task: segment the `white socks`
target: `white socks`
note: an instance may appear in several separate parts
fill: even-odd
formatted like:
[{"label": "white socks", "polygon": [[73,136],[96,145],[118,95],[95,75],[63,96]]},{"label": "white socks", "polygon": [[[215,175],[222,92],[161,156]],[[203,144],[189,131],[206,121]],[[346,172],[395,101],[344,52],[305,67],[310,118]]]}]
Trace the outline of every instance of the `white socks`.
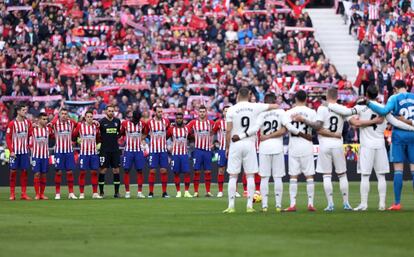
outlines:
[{"label": "white socks", "polygon": [[228,195],[229,203],[228,208],[235,208],[235,197],[237,186],[237,175],[230,175],[229,179],[228,188]]},{"label": "white socks", "polygon": [[361,205],[367,207],[368,205],[368,196],[370,189],[370,183],[369,181],[370,175],[361,175],[360,193],[361,195]]},{"label": "white socks", "polygon": [[342,174],[337,176],[339,177],[340,190],[342,194],[343,199],[343,203],[349,203],[349,187],[348,183],[347,174],[345,173]]},{"label": "white socks", "polygon": [[274,190],[275,194],[276,208],[281,208],[282,206],[282,201],[283,189],[283,185],[282,178],[281,178],[277,177],[279,178],[274,178]]},{"label": "white socks", "polygon": [[261,177],[260,190],[262,198],[262,208],[267,208],[268,206],[268,200],[269,182],[269,177]]},{"label": "white socks", "polygon": [[296,199],[298,187],[297,183],[297,179],[292,179],[291,177],[289,186],[290,200],[290,207],[292,207],[296,205]]},{"label": "white socks", "polygon": [[330,175],[323,175],[323,184],[325,193],[329,207],[333,205],[333,191],[332,180],[332,176]]},{"label": "white socks", "polygon": [[255,189],[255,187],[254,174],[248,174],[246,175],[247,179],[247,188],[248,192],[247,203],[247,208],[253,208],[253,200]]},{"label": "white socks", "polygon": [[386,191],[387,188],[386,183],[385,174],[377,174],[378,185],[379,199],[379,206],[381,207],[385,207]]},{"label": "white socks", "polygon": [[308,178],[310,179],[306,179],[307,185],[307,190],[308,202],[308,206],[313,206],[314,202],[314,179],[312,178]]}]

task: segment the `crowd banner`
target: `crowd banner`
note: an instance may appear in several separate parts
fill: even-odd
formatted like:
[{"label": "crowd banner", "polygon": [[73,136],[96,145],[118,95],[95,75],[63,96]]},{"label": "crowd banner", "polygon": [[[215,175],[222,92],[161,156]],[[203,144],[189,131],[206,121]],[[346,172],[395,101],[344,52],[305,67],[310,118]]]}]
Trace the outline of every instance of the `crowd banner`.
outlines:
[{"label": "crowd banner", "polygon": [[31,11],[33,10],[32,6],[10,6],[6,8],[7,12],[20,11]]},{"label": "crowd banner", "polygon": [[139,55],[137,54],[117,54],[112,57],[112,60],[135,60],[139,59]]},{"label": "crowd banner", "polygon": [[51,96],[36,96],[32,97],[31,101],[36,102],[42,102],[57,101],[63,99],[62,95],[53,95]]},{"label": "crowd banner", "polygon": [[51,83],[43,82],[37,82],[37,88],[42,89],[50,89],[55,87],[56,85]]},{"label": "crowd banner", "polygon": [[242,11],[243,15],[269,15],[270,13],[270,11],[266,10],[244,10]]},{"label": "crowd banner", "polygon": [[39,75],[35,72],[22,69],[15,69],[13,72],[13,76],[31,77],[36,77]]},{"label": "crowd banner", "polygon": [[187,58],[186,59],[178,58],[161,58],[163,59],[159,59],[153,60],[158,64],[190,64],[192,62],[191,59]]},{"label": "crowd banner", "polygon": [[308,71],[312,68],[311,67],[310,65],[283,65],[282,68],[282,72],[286,72],[303,71]]},{"label": "crowd banner", "polygon": [[18,102],[23,101],[29,101],[33,98],[30,96],[2,96],[0,99],[1,102],[16,101]]},{"label": "crowd banner", "polygon": [[288,26],[284,27],[285,32],[286,31],[290,31],[305,32],[313,32],[316,30],[312,27],[295,27]]},{"label": "crowd banner", "polygon": [[113,74],[114,71],[110,69],[107,69],[101,68],[97,66],[90,66],[83,68],[81,71],[82,74],[87,75],[109,75]]},{"label": "crowd banner", "polygon": [[209,83],[202,83],[198,84],[194,83],[193,84],[189,84],[188,87],[190,89],[198,89],[203,88],[212,89],[216,90],[217,88],[217,84]]},{"label": "crowd banner", "polygon": [[126,21],[126,24],[134,28],[143,32],[144,33],[148,33],[148,29],[146,28],[142,25],[136,22],[135,22],[128,18]]},{"label": "crowd banner", "polygon": [[117,20],[113,17],[109,16],[105,17],[90,17],[89,20],[93,22],[112,22]]},{"label": "crowd banner", "polygon": [[95,66],[99,67],[103,69],[111,69],[120,70],[118,69],[127,70],[128,68],[128,60],[96,60],[93,62],[93,66]]},{"label": "crowd banner", "polygon": [[58,3],[43,2],[39,4],[39,6],[46,7],[55,7],[61,9],[63,9],[63,5],[59,3]]},{"label": "crowd banner", "polygon": [[287,7],[287,4],[283,1],[267,0],[266,3],[267,5],[271,5],[283,7]]},{"label": "crowd banner", "polygon": [[41,102],[45,102],[61,100],[63,98],[62,95],[53,95],[51,96],[9,96],[2,96],[0,99],[1,102],[15,101],[19,102],[21,101],[26,102],[24,101]]},{"label": "crowd banner", "polygon": [[78,66],[67,64],[61,64],[59,70],[59,76],[77,76],[80,70]]},{"label": "crowd banner", "polygon": [[85,100],[83,101],[65,101],[65,104],[68,105],[80,106],[87,105],[93,105],[97,102],[94,100]]},{"label": "crowd banner", "polygon": [[208,96],[196,95],[192,95],[188,98],[187,103],[187,109],[189,110],[193,109],[192,106],[192,102],[195,101],[200,101],[200,104],[202,104],[206,106],[210,106],[210,102],[211,102],[209,97]]}]

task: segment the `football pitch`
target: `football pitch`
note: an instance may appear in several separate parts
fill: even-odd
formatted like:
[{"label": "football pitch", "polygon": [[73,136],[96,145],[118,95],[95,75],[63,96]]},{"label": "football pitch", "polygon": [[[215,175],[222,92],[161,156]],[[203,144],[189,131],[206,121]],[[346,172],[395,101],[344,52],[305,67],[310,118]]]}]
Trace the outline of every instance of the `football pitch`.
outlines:
[{"label": "football pitch", "polygon": [[[276,213],[272,206],[267,213],[245,214],[245,199],[238,199],[236,203],[237,214],[224,214],[220,213],[227,207],[227,198],[169,199],[161,199],[158,186],[155,199],[114,199],[108,196],[103,200],[90,200],[90,191],[86,191],[88,199],[80,200],[17,201],[12,202],[8,200],[8,188],[0,188],[0,256],[51,256],[55,257],[92,256],[144,256],[148,257],[177,256],[217,257],[222,256],[398,256],[413,256],[414,224],[414,195],[411,183],[405,182],[402,199],[404,210],[400,212],[377,212],[378,198],[376,184],[372,182],[369,203],[369,211],[363,213],[347,212],[341,210],[341,199],[338,182],[334,184],[336,209],[334,213],[323,213],[326,202],[321,182],[316,184],[315,207],[319,210],[315,213],[306,212],[306,183],[299,183],[297,213]],[[354,208],[359,202],[359,183],[350,183],[350,203]],[[388,182],[387,205],[391,203],[393,198],[392,183]],[[288,184],[284,183],[284,207],[288,206]],[[46,188],[49,198],[53,197],[54,188]],[[169,185],[170,196],[175,196],[174,186]],[[107,195],[114,190],[112,186],[106,186]],[[274,206],[274,198],[270,196],[269,205]],[[255,209],[260,210],[260,204],[255,204]],[[65,187],[62,197],[67,196]],[[131,193],[137,188],[132,186]]]}]

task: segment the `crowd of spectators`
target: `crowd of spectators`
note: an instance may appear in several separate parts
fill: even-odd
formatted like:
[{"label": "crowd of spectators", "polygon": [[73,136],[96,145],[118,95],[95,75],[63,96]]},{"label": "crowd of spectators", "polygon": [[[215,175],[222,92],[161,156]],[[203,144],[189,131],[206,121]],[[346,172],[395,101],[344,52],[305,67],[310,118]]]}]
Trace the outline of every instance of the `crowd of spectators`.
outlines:
[{"label": "crowd of spectators", "polygon": [[[304,9],[307,2],[286,3],[282,1],[260,0],[178,0],[117,0],[113,1],[61,0],[48,1],[8,0],[0,4],[0,96],[0,131],[4,131],[5,125],[13,115],[13,107],[17,101],[30,100],[29,114],[34,116],[45,110],[52,117],[62,105],[68,107],[75,119],[89,108],[94,108],[98,118],[108,103],[116,106],[116,115],[120,118],[125,118],[138,108],[145,118],[149,118],[153,106],[162,104],[168,116],[178,109],[183,109],[187,118],[195,117],[197,108],[201,104],[207,105],[211,119],[217,118],[222,108],[235,103],[237,90],[241,87],[250,87],[254,93],[252,101],[262,101],[267,92],[278,93],[278,102],[284,109],[292,105],[292,93],[299,88],[305,88],[312,96],[308,104],[316,108],[320,103],[318,95],[327,87],[336,85],[340,88],[342,100],[349,102],[355,101],[352,82],[338,72],[325,56],[314,36],[311,19]],[[403,61],[394,57],[395,63]]]}]

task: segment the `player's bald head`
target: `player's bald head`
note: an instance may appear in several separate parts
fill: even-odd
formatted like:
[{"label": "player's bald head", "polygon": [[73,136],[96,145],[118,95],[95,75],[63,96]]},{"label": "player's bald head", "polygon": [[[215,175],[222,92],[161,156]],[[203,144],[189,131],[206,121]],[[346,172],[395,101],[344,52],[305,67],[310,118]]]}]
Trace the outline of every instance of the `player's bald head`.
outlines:
[{"label": "player's bald head", "polygon": [[250,95],[250,91],[247,87],[243,87],[239,89],[238,94],[238,99],[241,100],[248,100]]}]

